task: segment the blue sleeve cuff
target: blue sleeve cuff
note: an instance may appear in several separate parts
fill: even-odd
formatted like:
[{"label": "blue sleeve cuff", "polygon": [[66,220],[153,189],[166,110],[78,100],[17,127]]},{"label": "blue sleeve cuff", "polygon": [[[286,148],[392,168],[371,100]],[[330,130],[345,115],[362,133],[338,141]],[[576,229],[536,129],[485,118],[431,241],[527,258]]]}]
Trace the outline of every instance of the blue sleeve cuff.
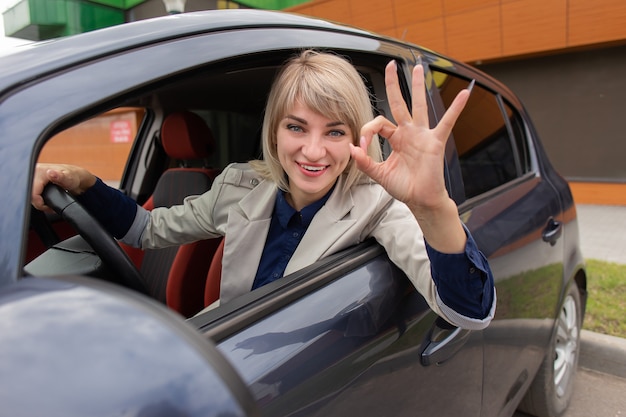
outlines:
[{"label": "blue sleeve cuff", "polygon": [[443,303],[461,315],[476,319],[484,319],[490,314],[494,300],[494,279],[487,260],[478,248],[472,236],[464,225],[467,236],[467,240],[464,253],[454,254],[445,254],[433,249],[426,241],[426,250],[431,263],[431,274],[436,286],[439,297]]},{"label": "blue sleeve cuff", "polygon": [[117,239],[119,239],[125,235],[133,223],[137,210],[137,205],[135,201],[118,190],[108,186],[98,178],[94,186],[90,187],[86,192],[76,197],[77,201],[87,209],[105,229]]}]

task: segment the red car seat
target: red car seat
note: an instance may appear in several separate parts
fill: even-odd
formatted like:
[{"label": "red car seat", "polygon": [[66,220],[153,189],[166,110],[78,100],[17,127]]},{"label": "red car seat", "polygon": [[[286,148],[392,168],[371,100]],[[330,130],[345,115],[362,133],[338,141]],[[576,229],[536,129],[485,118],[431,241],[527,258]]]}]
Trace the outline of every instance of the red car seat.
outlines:
[{"label": "red car seat", "polygon": [[[192,112],[185,111],[169,114],[164,121],[161,130],[161,140],[165,151],[172,161],[177,161],[177,167],[166,170],[160,178],[151,197],[144,203],[144,208],[150,210],[157,207],[168,207],[182,203],[185,197],[192,195],[199,195],[209,190],[218,171],[208,167],[206,163],[200,163],[201,167],[192,167],[192,162],[207,161],[215,150],[215,142],[212,132],[201,117]],[[188,318],[204,307],[204,288],[207,272],[213,255],[221,239],[211,239],[175,247],[145,250],[141,262],[140,270],[146,281],[151,296]]]}]

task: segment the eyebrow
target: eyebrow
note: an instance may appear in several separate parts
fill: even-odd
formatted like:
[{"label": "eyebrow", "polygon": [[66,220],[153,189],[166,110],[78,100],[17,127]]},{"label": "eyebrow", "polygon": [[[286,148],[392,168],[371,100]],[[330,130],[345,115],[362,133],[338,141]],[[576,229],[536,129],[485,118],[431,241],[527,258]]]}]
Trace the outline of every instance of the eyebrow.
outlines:
[{"label": "eyebrow", "polygon": [[[284,118],[287,119],[292,119],[304,125],[308,125],[307,121],[306,120],[301,118],[294,115],[289,114]],[[341,121],[334,121],[327,124],[326,127],[333,127],[345,125],[345,123]]]}]

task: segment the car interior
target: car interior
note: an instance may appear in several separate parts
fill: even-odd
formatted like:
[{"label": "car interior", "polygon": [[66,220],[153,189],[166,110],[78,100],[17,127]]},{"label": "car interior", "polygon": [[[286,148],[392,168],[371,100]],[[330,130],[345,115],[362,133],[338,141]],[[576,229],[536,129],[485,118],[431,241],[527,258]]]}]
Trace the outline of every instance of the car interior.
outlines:
[{"label": "car interior", "polygon": [[[136,134],[119,177],[110,181],[148,210],[180,204],[186,196],[200,194],[210,189],[213,180],[227,164],[261,158],[261,126],[265,101],[277,69],[295,50],[262,54],[216,63],[154,82],[116,98],[102,111],[87,110],[64,128],[68,130],[120,108],[135,109],[140,116]],[[221,238],[170,248],[144,251],[119,243],[126,255],[140,272],[148,295],[186,317],[192,316],[219,297]],[[98,255],[83,244],[69,248],[61,242],[78,233],[56,214],[33,211],[25,271],[27,275],[84,274],[115,282],[116,269],[98,263]],[[349,57],[362,75],[372,94],[372,103],[377,112],[388,114],[384,101],[384,66],[389,60],[381,55],[379,62],[356,54]],[[40,157],[40,162],[70,163],[83,166],[88,157],[90,136],[88,131],[79,138],[86,143],[75,145],[84,148],[72,160],[70,153],[62,152],[53,161]],[[387,143],[381,138],[384,154],[390,151]],[[75,261],[86,256],[89,261]]]}]

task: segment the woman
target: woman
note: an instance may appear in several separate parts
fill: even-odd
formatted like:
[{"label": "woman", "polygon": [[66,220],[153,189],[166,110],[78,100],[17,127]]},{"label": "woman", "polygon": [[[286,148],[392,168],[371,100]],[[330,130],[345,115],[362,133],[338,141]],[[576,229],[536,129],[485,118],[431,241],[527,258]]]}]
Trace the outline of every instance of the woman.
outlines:
[{"label": "woman", "polygon": [[[413,115],[409,112],[400,92],[395,61],[388,64],[385,75],[389,105],[397,125],[381,116],[374,118],[367,90],[354,66],[334,54],[306,51],[286,63],[275,81],[269,96],[263,126],[263,161],[227,166],[206,194],[187,198],[183,205],[146,211],[80,167],[61,165],[38,165],[33,186],[33,205],[45,209],[40,193],[47,182],[55,183],[76,195],[112,233],[126,243],[145,248],[162,247],[225,235],[220,302],[228,302],[235,297],[304,267],[319,259],[372,237],[385,247],[389,256],[407,275],[435,312],[454,325],[474,329],[486,327],[495,313],[495,296],[492,276],[487,262],[460,221],[456,205],[448,196],[442,173],[446,140],[469,95],[469,90],[461,91],[435,129],[429,129],[422,65],[416,66],[413,72]],[[386,161],[381,162],[377,133],[387,138],[394,150]],[[246,253],[246,263],[241,262],[241,253]]]}]

